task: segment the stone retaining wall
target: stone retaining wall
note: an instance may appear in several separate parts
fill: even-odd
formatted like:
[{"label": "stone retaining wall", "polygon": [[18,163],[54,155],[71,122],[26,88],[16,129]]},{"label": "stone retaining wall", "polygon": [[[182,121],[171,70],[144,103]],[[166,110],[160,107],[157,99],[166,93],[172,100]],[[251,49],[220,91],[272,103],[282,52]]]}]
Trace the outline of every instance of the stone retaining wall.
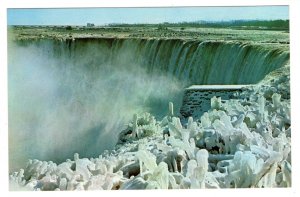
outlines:
[{"label": "stone retaining wall", "polygon": [[226,100],[234,98],[237,92],[241,92],[243,88],[247,86],[248,85],[194,85],[187,88],[186,87],[185,91],[182,105],[180,110],[180,114],[185,118],[187,118],[191,116],[195,118],[199,118],[204,112],[208,111],[211,107],[211,98],[215,96],[217,97],[221,97],[222,100]]}]

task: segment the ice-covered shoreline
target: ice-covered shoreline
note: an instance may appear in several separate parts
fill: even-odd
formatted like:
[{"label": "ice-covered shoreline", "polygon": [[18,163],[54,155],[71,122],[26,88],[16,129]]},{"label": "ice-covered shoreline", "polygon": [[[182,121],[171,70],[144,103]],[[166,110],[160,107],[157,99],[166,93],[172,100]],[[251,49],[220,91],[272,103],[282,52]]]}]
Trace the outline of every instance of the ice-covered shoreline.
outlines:
[{"label": "ice-covered shoreline", "polygon": [[201,188],[233,188],[266,187],[291,187],[291,137],[289,64],[270,73],[259,84],[246,88],[236,99],[226,100],[214,97],[211,101],[211,109],[198,120],[188,119],[187,124],[182,124],[179,118],[173,115],[172,105],[169,106],[169,113],[160,122],[148,113],[134,116],[133,120],[128,124],[128,128],[120,134],[119,142],[114,151],[106,151],[97,158],[80,158],[76,152],[74,158],[60,164],[56,164],[50,161],[29,160],[26,168],[10,174],[10,190],[94,190],[127,189],[178,189]]}]

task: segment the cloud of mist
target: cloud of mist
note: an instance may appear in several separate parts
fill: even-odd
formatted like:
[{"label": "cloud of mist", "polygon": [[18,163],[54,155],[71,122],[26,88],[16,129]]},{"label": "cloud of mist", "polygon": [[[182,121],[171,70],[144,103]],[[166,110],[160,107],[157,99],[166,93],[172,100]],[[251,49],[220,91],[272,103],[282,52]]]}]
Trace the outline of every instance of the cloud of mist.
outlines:
[{"label": "cloud of mist", "polygon": [[174,101],[176,110],[179,111],[184,84],[172,76],[157,72],[149,73],[145,66],[134,60],[135,55],[129,45],[118,52],[118,57],[112,57],[106,46],[92,44],[88,47],[80,49],[74,54],[62,50],[59,55],[54,56],[55,51],[49,42],[38,45],[33,43],[25,46],[9,43],[9,57],[8,74],[9,116],[9,153],[10,171],[23,167],[28,159],[51,160],[55,162],[61,162],[73,157],[73,153],[77,152],[83,157],[96,157],[106,149],[112,149],[117,141],[118,134],[131,119],[134,113],[149,112],[159,117],[167,115],[168,101]]}]

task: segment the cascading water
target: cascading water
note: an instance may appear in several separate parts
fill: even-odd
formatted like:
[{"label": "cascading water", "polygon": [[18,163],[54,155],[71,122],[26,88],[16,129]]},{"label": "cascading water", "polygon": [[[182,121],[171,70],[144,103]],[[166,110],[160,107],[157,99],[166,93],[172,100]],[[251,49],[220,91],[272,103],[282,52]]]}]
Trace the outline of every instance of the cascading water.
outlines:
[{"label": "cascading water", "polygon": [[[63,41],[51,40],[44,40],[34,41],[33,45],[35,45],[40,49],[49,54],[50,57],[63,59],[69,63],[74,62],[83,65],[97,66],[101,64],[107,64],[127,66],[133,64],[137,64],[151,72],[167,73],[174,76],[178,79],[189,82],[189,84],[247,84],[256,83],[269,73],[285,64],[289,59],[289,52],[275,48],[271,50],[263,46],[237,42],[203,41],[187,41],[168,39],[169,40],[155,39],[114,39],[78,38],[80,39]],[[27,41],[23,41],[23,45],[28,45]],[[85,59],[88,54],[89,62]]]},{"label": "cascading water", "polygon": [[[112,39],[109,44],[102,40],[93,44],[104,45],[110,53],[109,55],[112,61],[117,63],[124,62],[124,56],[130,63],[135,62],[144,67],[151,72],[164,72],[174,76],[178,79],[189,82],[191,84],[243,84],[256,83],[264,77],[268,73],[284,65],[289,60],[289,53],[277,49],[271,50],[266,49],[262,46],[258,46],[233,42],[191,41],[185,42],[181,40],[154,40],[132,39]],[[71,45],[75,45],[76,51],[76,45],[80,46],[84,45],[85,41],[79,41],[75,40]],[[79,54],[75,51],[75,55]]]},{"label": "cascading water", "polygon": [[278,49],[271,50],[258,46],[233,42],[196,41],[141,39],[85,39],[79,39],[62,41],[45,39],[39,40],[24,40],[10,45],[8,73],[9,83],[9,120],[10,170],[18,169],[30,158],[61,162],[77,152],[86,157],[97,156],[105,149],[113,148],[116,142],[118,134],[134,113],[148,111],[161,118],[167,113],[165,107],[169,101],[173,101],[175,106],[180,106],[184,87],[193,84],[242,84],[257,83],[268,73],[284,65],[289,59],[289,53]]}]

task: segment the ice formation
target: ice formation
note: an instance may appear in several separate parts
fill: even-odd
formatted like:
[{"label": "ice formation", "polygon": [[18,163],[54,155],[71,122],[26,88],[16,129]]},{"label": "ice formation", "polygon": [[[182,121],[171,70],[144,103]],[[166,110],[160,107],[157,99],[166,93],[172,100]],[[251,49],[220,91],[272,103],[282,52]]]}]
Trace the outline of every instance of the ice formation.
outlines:
[{"label": "ice formation", "polygon": [[289,65],[271,72],[260,83],[246,88],[233,99],[227,100],[216,98],[211,98],[211,109],[204,113],[201,118],[195,120],[191,117],[185,120],[175,116],[173,110],[173,104],[169,103],[169,112],[161,121],[157,120],[150,113],[134,114],[132,122],[128,123],[128,128],[121,132],[118,143],[114,151],[106,151],[97,158],[81,158],[76,153],[73,159],[59,164],[48,161],[29,160],[26,168],[14,173],[10,174],[10,181],[11,187],[18,187],[24,190],[94,190],[135,189],[179,189],[202,188],[216,188],[291,187],[291,146],[289,72]]}]

